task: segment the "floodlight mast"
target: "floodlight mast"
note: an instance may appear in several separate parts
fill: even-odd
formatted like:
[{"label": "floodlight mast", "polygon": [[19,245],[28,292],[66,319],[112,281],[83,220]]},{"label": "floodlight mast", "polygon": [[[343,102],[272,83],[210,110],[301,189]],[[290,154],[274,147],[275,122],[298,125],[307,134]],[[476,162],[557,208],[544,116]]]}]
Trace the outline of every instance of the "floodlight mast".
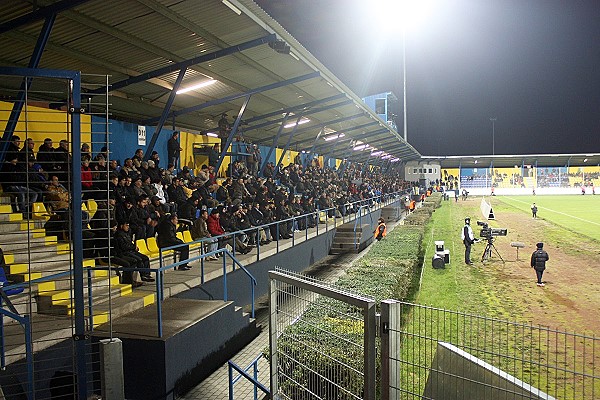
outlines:
[{"label": "floodlight mast", "polygon": [[490,117],[490,121],[492,122],[492,156],[496,155],[495,154],[495,121],[498,119],[495,117]]}]

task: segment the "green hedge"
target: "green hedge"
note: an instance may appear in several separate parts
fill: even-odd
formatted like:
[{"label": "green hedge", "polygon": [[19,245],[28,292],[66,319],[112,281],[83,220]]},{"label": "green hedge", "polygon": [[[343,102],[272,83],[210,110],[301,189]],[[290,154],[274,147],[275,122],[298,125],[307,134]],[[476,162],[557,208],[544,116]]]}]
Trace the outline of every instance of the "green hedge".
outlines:
[{"label": "green hedge", "polygon": [[[349,388],[352,393],[362,393],[362,383],[360,373],[363,369],[363,325],[361,312],[353,307],[341,302],[327,298],[322,297],[312,303],[297,322],[285,329],[278,342],[280,352],[290,357],[280,358],[280,364],[283,372],[295,381],[285,380],[281,385],[282,391],[295,400],[305,398],[300,385],[321,397],[325,396],[332,399],[341,399],[352,398],[349,394],[342,391],[338,387]],[[358,262],[336,283],[337,287],[361,294],[375,299],[379,308],[380,301],[388,298],[406,299],[416,287],[424,254],[422,245],[424,232],[424,223],[417,226],[400,225],[390,232],[386,238],[372,246],[367,254]],[[351,368],[340,369],[340,364],[346,365]],[[419,213],[429,218],[430,213]],[[331,382],[320,377],[325,375]]]}]

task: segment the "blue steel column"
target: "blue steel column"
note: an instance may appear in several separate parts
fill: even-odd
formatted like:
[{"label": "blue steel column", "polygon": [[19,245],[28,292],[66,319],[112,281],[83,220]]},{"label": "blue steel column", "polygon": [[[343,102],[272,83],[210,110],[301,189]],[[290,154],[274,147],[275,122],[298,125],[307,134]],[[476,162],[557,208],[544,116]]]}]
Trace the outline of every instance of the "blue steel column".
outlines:
[{"label": "blue steel column", "polygon": [[346,154],[343,158],[342,160],[346,160],[347,161],[342,163],[342,167],[338,173],[339,176],[341,177],[350,161],[349,160],[353,147],[354,149],[355,143],[351,143],[351,144],[348,149]]},{"label": "blue steel column", "polygon": [[[72,206],[73,230],[72,235],[73,245],[73,269],[75,316],[75,331],[74,336],[76,353],[78,392],[78,399],[83,400],[87,398],[86,342],[84,292],[83,255],[82,220],[81,204],[82,188],[80,174],[72,173]],[[78,71],[72,80],[73,87],[72,92],[72,108],[69,110],[71,114],[72,150],[72,171],[80,171],[81,155],[81,139],[80,135],[81,121],[81,75]]]},{"label": "blue steel column", "polygon": [[171,108],[180,85],[186,72],[187,68],[185,67],[180,70],[180,71],[174,86],[170,94],[162,114],[158,122],[157,126],[153,135],[150,141],[144,157],[145,160],[148,160],[155,145],[159,135],[168,117]]},{"label": "blue steel column", "polygon": [[290,112],[287,112],[285,116],[273,141],[272,145],[267,154],[265,158],[262,166],[260,170],[261,175],[264,175],[264,170],[268,162],[268,161],[277,145],[277,143],[281,134],[283,130],[283,128],[286,124],[290,114]]},{"label": "blue steel column", "polygon": [[285,146],[282,150],[282,153],[275,167],[275,170],[279,170],[278,169],[289,147],[292,138],[297,129],[299,123],[302,118],[302,115],[299,115],[293,128],[289,135],[288,139]]},{"label": "blue steel column", "polygon": [[369,152],[369,155],[364,163],[363,167],[361,171],[361,176],[365,173],[369,162],[370,161],[372,152]]},{"label": "blue steel column", "polygon": [[305,170],[308,164],[309,157],[313,157],[313,153],[317,143],[319,139],[323,133],[325,129],[324,127],[323,127],[316,136],[312,146],[305,159],[303,165],[303,167]]},{"label": "blue steel column", "polygon": [[[0,164],[4,161],[6,150],[18,122],[25,100],[25,94],[31,84],[32,78],[25,77],[21,84],[17,98],[14,104],[5,129],[0,145]],[[56,14],[53,13],[46,18],[28,65],[29,68],[37,68],[46,45],[56,18]]]},{"label": "blue steel column", "polygon": [[234,136],[241,122],[243,114],[250,100],[251,95],[247,95],[245,100],[239,112],[233,127],[228,137],[226,144],[222,150],[221,148],[221,153],[219,159],[215,168],[215,171],[219,171],[227,151],[232,142]]}]

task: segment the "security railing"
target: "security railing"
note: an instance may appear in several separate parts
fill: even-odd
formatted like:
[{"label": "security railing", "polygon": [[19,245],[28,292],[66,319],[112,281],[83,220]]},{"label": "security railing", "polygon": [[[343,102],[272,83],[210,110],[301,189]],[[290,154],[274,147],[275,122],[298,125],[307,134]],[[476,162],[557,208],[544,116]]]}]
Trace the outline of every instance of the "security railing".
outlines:
[{"label": "security railing", "polygon": [[[270,390],[258,381],[258,361],[264,356],[260,353],[246,368],[242,368],[229,359],[228,364],[229,390],[229,400],[234,400],[234,385],[243,377],[253,385],[253,399],[258,400],[258,389],[266,395],[270,396]],[[238,374],[235,378],[233,374],[234,369]],[[252,369],[252,376],[250,376],[248,372]]]},{"label": "security railing", "polygon": [[[296,221],[305,220],[304,241],[308,240],[309,236],[308,222],[312,218],[315,222],[315,236],[321,234],[323,230],[319,228],[320,224],[319,218],[322,213],[333,216],[325,218],[323,223],[325,226],[324,232],[329,232],[330,226],[337,227],[339,218],[342,223],[350,222],[354,219],[362,224],[362,218],[368,214],[373,224],[371,213],[375,208],[381,208],[399,201],[401,192],[394,192],[396,193],[385,194],[368,199],[347,203],[347,209],[357,209],[356,213],[347,213],[338,218],[335,211],[339,211],[338,207],[332,207],[324,209],[298,216],[294,216],[286,219],[232,232],[227,232],[222,235],[203,238],[190,242],[172,247],[173,251],[179,247],[191,244],[202,244],[201,249],[220,239],[232,238],[232,252],[234,256],[237,254],[236,247],[236,237],[247,235],[253,235],[257,238],[256,243],[256,261],[260,260],[261,251],[260,236],[260,231],[271,231],[271,227],[274,227],[275,235],[271,235],[276,243],[276,253],[280,252],[280,225],[287,224],[294,226]],[[296,236],[292,234],[290,239],[292,247],[296,244]],[[203,259],[200,268],[204,268]],[[202,281],[204,284],[204,274],[202,274]],[[330,224],[330,218],[334,220]]]},{"label": "security railing", "polygon": [[[179,266],[214,255],[222,255],[223,272],[223,301],[228,301],[227,268],[227,256],[233,261],[233,267],[232,271],[235,271],[236,266],[244,272],[249,278],[251,295],[251,317],[255,318],[255,287],[257,283],[255,278],[234,256],[230,251],[224,248],[202,254],[165,265],[163,252],[171,251],[175,251],[182,245],[177,245],[165,248],[161,248],[160,261],[160,268],[132,268],[105,266],[107,267],[93,267],[87,268],[88,274],[88,287],[91,287],[91,271],[98,270],[128,271],[147,272],[155,274],[156,278],[155,282],[157,299],[156,303],[157,313],[157,336],[161,338],[163,334],[162,319],[162,302],[165,298],[164,293],[164,279],[163,275],[165,271],[177,268]],[[93,295],[91,289],[88,293],[89,298],[88,305],[89,316],[93,314]],[[90,329],[93,329],[93,324],[90,319]]]},{"label": "security railing", "polygon": [[360,207],[357,212],[357,217],[355,220],[353,231],[354,233],[354,241],[355,249],[358,249],[359,245],[358,241],[357,240],[357,231],[358,227],[362,227],[362,219],[363,215],[362,211],[365,210],[366,215],[368,215],[370,219],[370,224],[372,227],[373,221],[373,220],[370,207],[367,205],[363,205],[365,206],[360,206]]}]

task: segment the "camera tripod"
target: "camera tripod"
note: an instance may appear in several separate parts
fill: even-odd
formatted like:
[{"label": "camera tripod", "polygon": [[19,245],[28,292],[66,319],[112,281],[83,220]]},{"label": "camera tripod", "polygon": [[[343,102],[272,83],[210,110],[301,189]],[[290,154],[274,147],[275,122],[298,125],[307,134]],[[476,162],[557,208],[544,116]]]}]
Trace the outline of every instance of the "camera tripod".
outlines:
[{"label": "camera tripod", "polygon": [[487,261],[492,255],[492,251],[496,252],[495,253],[500,259],[504,264],[505,262],[504,260],[493,243],[494,242],[494,238],[493,237],[489,237],[488,239],[487,237],[487,243],[483,253],[481,259],[482,262]]}]

